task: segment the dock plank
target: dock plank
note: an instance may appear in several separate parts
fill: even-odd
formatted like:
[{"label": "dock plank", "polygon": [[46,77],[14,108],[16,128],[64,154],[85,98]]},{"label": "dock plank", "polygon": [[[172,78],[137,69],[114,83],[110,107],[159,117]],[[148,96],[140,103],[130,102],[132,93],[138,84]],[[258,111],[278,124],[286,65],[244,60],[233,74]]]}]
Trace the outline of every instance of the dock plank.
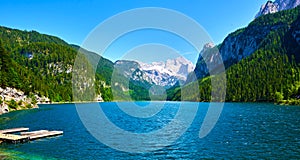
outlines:
[{"label": "dock plank", "polygon": [[22,132],[19,134],[24,135],[28,135],[41,134],[48,132],[50,131],[47,130],[40,130],[36,131],[26,132]]},{"label": "dock plank", "polygon": [[47,131],[49,132],[45,132],[40,134],[35,134],[29,135],[30,140],[36,140],[37,139],[49,137],[61,135],[63,134],[63,131]]},{"label": "dock plank", "polygon": [[26,128],[22,127],[23,128],[16,128],[8,129],[0,130],[0,134],[17,133],[16,132],[28,131],[29,129],[30,128]]}]

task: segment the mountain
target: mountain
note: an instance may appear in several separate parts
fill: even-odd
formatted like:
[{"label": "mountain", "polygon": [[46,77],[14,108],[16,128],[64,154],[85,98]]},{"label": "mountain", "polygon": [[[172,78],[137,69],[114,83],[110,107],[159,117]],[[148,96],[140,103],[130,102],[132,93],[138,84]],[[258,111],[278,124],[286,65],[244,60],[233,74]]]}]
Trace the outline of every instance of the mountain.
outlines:
[{"label": "mountain", "polygon": [[[269,15],[262,16],[256,19],[252,22],[245,28],[240,29],[228,35],[225,39],[220,45],[216,46],[211,44],[205,45],[203,49],[200,53],[195,69],[195,73],[198,79],[208,76],[208,69],[206,65],[205,61],[210,61],[215,63],[210,66],[211,69],[215,69],[219,65],[224,62],[225,68],[227,68],[234,64],[238,63],[238,62],[252,54],[258,49],[262,47],[266,37],[273,32],[279,31],[283,29],[287,28],[291,29],[297,27],[297,25],[290,26],[296,21],[299,8],[298,6],[291,12],[295,12],[292,15],[289,10],[280,12],[275,16]],[[223,60],[218,60],[216,55],[218,52],[221,56]],[[194,81],[189,78],[188,77],[188,82]],[[294,32],[296,33],[299,31],[295,30]]]},{"label": "mountain", "polygon": [[120,60],[115,63],[115,67],[118,71],[119,73],[123,73],[124,76],[128,78],[132,81],[142,86],[149,87],[152,85],[163,86],[161,87],[169,88],[180,82],[181,83],[182,83],[187,79],[187,75],[194,70],[194,65],[189,61],[182,57],[178,57],[174,59],[169,59],[164,62],[157,62],[147,63],[132,61],[124,60]]},{"label": "mountain", "polygon": [[[209,61],[213,62],[212,69],[216,69],[220,63],[219,59],[215,59],[217,53],[220,53],[225,64],[227,81],[226,92],[226,101],[246,101],[244,102],[266,101],[279,102],[295,104],[300,104],[300,26],[300,6],[293,9],[281,11],[273,14],[262,15],[250,23],[246,28],[240,29],[233,33],[229,34],[221,44],[217,46],[211,45],[206,45],[201,53],[195,69],[198,80],[190,80],[190,83],[199,83],[199,93],[200,97],[191,96],[191,100],[198,101],[211,101],[211,79],[220,80],[218,75],[209,75],[204,61]],[[177,87],[168,91],[168,100],[180,100],[181,89]],[[226,86],[218,86],[219,88]],[[185,85],[189,86],[190,84]]]},{"label": "mountain", "polygon": [[265,4],[261,6],[260,10],[255,17],[256,18],[260,17],[259,16],[268,14],[275,13],[280,11],[292,9],[296,7],[300,4],[300,0],[275,0],[274,2],[270,1],[269,1]]},{"label": "mountain", "polygon": [[[79,72],[84,72],[93,71],[90,65],[91,57],[99,56],[98,54],[86,51],[82,54],[78,54],[78,46],[69,44],[57,37],[52,36],[39,33],[35,31],[23,31],[0,26],[1,62],[0,68],[1,72],[0,81],[1,79],[1,86],[4,90],[7,87],[14,88],[24,92],[25,95],[34,94],[47,97],[53,102],[68,101],[73,101],[74,99],[72,91],[72,75],[74,71]],[[113,63],[102,57],[100,57],[100,62],[98,66],[97,65],[96,79],[87,79],[80,92],[82,100],[96,100],[90,97],[102,99],[106,101],[111,100],[112,96],[110,93],[110,80],[108,75],[113,71]],[[76,57],[80,58],[83,67],[74,69],[74,62]],[[83,94],[86,88],[95,86],[97,93]],[[75,85],[80,86],[83,84],[73,84]],[[106,68],[104,70],[100,68]]]},{"label": "mountain", "polygon": [[194,65],[189,61],[182,57],[178,57],[174,59],[169,59],[164,62],[159,62],[145,63],[136,61],[124,60],[120,60],[116,61],[114,67],[114,71],[112,79],[112,87],[114,95],[114,100],[133,100],[137,101],[142,100],[165,100],[163,95],[160,96],[165,90],[179,85],[179,83],[183,83],[186,79],[189,72],[193,71]]},{"label": "mountain", "polygon": [[[183,57],[182,58],[181,56],[174,59],[169,59],[165,62],[153,62],[150,64],[139,62],[140,65],[142,70],[152,73],[153,72],[159,72],[163,74],[165,74],[176,77],[177,79],[181,81],[185,81],[187,78],[188,74],[194,70],[194,65],[189,61]],[[158,82],[156,81],[156,83],[160,83]],[[151,74],[148,75],[151,76]]]}]

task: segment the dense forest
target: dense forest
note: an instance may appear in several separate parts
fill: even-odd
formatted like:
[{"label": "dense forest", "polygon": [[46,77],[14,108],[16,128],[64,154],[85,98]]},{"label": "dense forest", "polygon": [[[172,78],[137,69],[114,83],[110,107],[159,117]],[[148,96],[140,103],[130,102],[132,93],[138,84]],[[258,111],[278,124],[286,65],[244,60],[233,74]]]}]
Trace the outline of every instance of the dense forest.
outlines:
[{"label": "dense forest", "polygon": [[[54,102],[60,102],[73,101],[72,90],[72,68],[79,49],[79,46],[70,45],[58,38],[33,31],[28,32],[4,27],[0,27],[0,43],[1,65],[0,63],[1,74],[0,79],[2,88],[11,87],[22,90],[28,95],[32,93],[48,97]],[[104,100],[108,101],[112,99],[112,95],[109,88],[110,80],[109,75],[113,69],[113,63],[102,57],[100,57],[99,65],[97,66],[96,81],[91,83],[97,84],[96,93],[101,95]],[[89,64],[89,57],[82,58],[83,63]],[[94,53],[89,52],[89,56],[100,56]]]},{"label": "dense forest", "polygon": [[[259,25],[272,25],[274,28],[261,43],[259,48],[252,54],[248,57],[233,65],[228,67],[226,70],[227,85],[226,92],[226,101],[250,102],[265,101],[277,102],[284,103],[299,104],[300,86],[300,48],[299,39],[297,42],[297,35],[295,34],[295,30],[299,30],[300,18],[300,7],[295,8],[295,9],[262,16],[250,23],[248,27],[251,27]],[[218,81],[218,76],[209,76],[192,83],[199,83],[199,87],[200,97],[193,97],[192,100],[201,101],[211,101],[211,77]],[[181,92],[179,86],[168,91],[168,96],[169,100],[180,100]],[[232,33],[235,34],[240,34],[245,29],[236,31],[239,33]]]}]

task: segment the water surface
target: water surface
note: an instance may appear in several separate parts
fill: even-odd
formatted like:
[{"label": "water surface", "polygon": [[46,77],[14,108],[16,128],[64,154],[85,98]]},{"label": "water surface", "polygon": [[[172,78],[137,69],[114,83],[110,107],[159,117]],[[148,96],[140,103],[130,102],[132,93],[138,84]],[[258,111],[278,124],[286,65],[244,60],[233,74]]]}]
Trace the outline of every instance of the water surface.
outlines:
[{"label": "water surface", "polygon": [[[93,137],[83,125],[78,115],[74,104],[47,105],[40,105],[39,109],[14,112],[0,116],[0,128],[27,127],[33,130],[39,130],[43,129],[64,131],[64,135],[56,137],[43,139],[22,144],[4,144],[0,145],[0,157],[8,157],[24,159],[128,159],[147,159],[151,158],[156,159],[174,158],[178,159],[221,158],[244,158],[263,159],[267,158],[274,159],[300,159],[300,107],[292,106],[279,106],[271,104],[257,103],[226,103],[218,122],[212,131],[205,138],[199,139],[199,130],[207,110],[209,103],[192,103],[200,106],[192,124],[184,134],[178,140],[162,149],[147,153],[129,153],[116,150],[109,147],[103,144]],[[172,121],[181,103],[169,102],[164,104],[164,108],[154,116],[149,118],[137,118],[127,115],[119,109],[116,103],[100,103],[103,110],[109,119],[117,126],[131,132],[138,133],[146,133],[160,129]],[[146,106],[149,102],[136,102],[142,107]],[[171,132],[166,134],[172,134],[172,130]]]}]

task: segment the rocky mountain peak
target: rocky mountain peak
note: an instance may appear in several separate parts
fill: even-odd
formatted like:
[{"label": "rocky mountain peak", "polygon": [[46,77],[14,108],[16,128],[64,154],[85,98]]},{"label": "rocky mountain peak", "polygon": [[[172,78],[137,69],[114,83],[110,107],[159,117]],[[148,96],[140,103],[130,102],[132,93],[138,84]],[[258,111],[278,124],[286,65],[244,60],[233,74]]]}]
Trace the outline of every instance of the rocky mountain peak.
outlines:
[{"label": "rocky mountain peak", "polygon": [[292,9],[300,5],[300,0],[275,0],[274,2],[272,1],[267,1],[267,3],[261,6],[260,10],[255,17],[256,18],[260,17],[258,16],[269,14],[278,12],[284,10]]},{"label": "rocky mountain peak", "polygon": [[262,15],[264,15],[278,12],[279,8],[278,4],[276,3],[271,2],[273,1],[268,1],[267,3],[261,6],[260,10],[255,17],[256,18]]},{"label": "rocky mountain peak", "polygon": [[189,61],[183,57],[178,57],[174,59],[169,59],[165,61],[158,62],[146,63],[136,61],[122,60],[118,61],[115,63],[115,67],[118,71],[120,73],[124,75],[125,77],[130,79],[140,85],[146,82],[148,84],[153,85],[158,85],[167,88],[169,88],[173,86],[178,82],[184,82],[187,78],[188,74],[193,71],[195,67],[194,67],[193,63]]},{"label": "rocky mountain peak", "polygon": [[168,75],[176,77],[179,79],[183,81],[185,81],[187,77],[188,74],[194,70],[194,66],[192,62],[189,61],[183,57],[180,56],[174,59],[169,59],[164,62],[153,62],[150,64],[139,62],[143,70],[156,70],[160,72],[170,74]]},{"label": "rocky mountain peak", "polygon": [[204,53],[208,50],[213,48],[216,46],[214,44],[210,42],[211,43],[206,43],[203,47],[202,51],[199,53]]}]

